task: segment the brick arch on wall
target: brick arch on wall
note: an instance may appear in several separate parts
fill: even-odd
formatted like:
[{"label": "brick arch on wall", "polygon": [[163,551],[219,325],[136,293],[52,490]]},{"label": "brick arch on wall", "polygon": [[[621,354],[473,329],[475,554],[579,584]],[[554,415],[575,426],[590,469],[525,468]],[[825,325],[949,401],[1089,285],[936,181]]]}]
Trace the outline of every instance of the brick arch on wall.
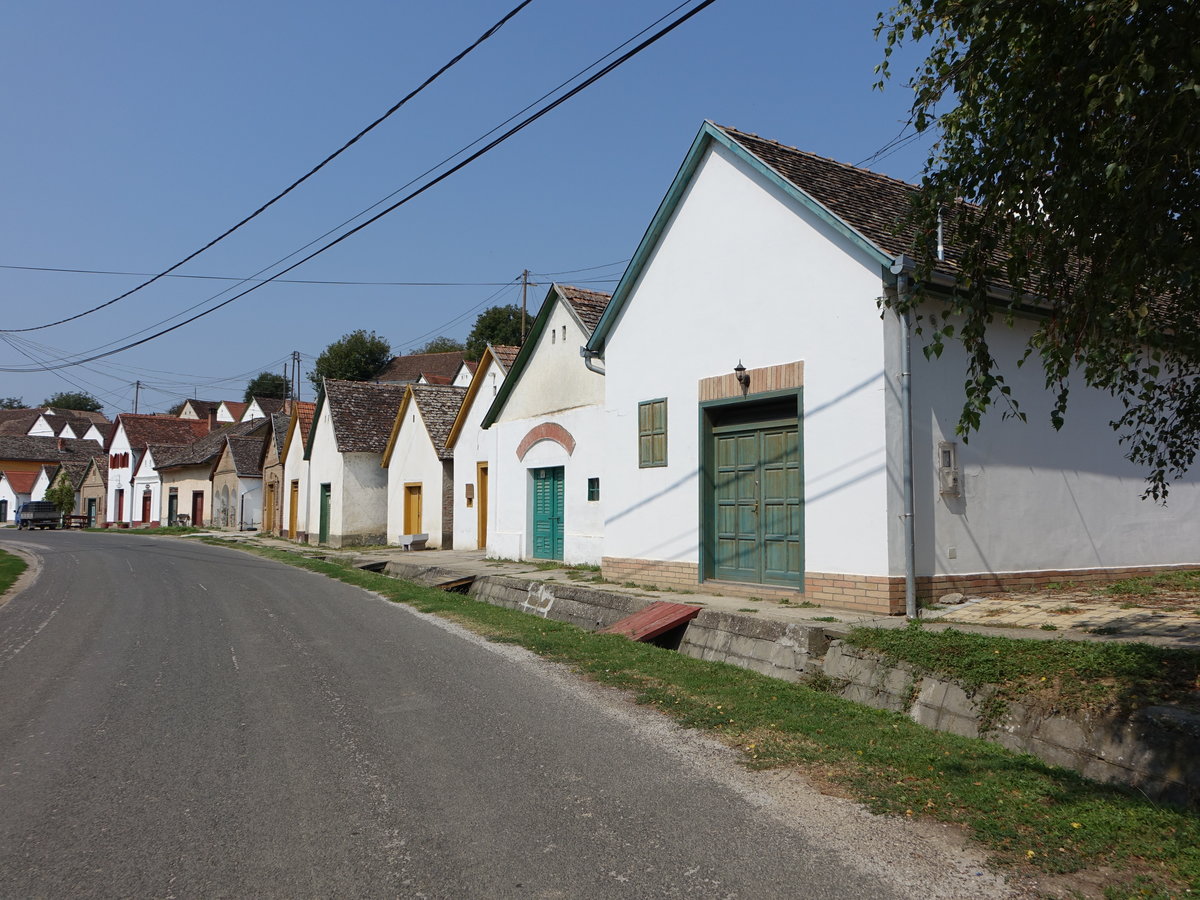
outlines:
[{"label": "brick arch on wall", "polygon": [[551,422],[541,424],[530,430],[517,447],[516,454],[519,460],[523,460],[530,448],[535,444],[544,440],[549,440],[559,444],[566,450],[568,456],[572,455],[576,445],[575,439],[567,430],[557,423]]}]

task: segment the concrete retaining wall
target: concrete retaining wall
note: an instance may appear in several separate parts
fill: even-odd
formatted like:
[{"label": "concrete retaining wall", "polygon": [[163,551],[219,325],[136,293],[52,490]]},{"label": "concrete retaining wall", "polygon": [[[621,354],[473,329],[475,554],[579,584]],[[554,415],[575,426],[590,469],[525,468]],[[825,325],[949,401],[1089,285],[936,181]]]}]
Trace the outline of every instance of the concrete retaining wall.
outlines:
[{"label": "concrete retaining wall", "polygon": [[891,665],[870,652],[834,641],[825,657],[823,672],[843,686],[836,691],[843,697],[875,707],[904,712],[916,722],[930,728],[991,741],[1012,750],[1030,754],[1050,764],[1070,768],[1096,781],[1134,786],[1153,798],[1183,806],[1200,807],[1200,715],[1173,707],[1147,707],[1123,717],[1056,714],[1009,701],[994,722],[987,722],[987,706],[996,689],[987,686],[973,693],[951,681],[919,675],[906,665]]}]

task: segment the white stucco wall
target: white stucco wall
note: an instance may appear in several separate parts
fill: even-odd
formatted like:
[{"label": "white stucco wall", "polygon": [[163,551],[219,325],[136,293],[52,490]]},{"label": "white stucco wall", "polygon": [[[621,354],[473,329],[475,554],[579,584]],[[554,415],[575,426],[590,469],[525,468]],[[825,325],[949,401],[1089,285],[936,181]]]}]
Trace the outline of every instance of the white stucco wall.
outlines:
[{"label": "white stucco wall", "polygon": [[[481,430],[482,420],[495,397],[503,380],[503,373],[493,361],[475,374],[481,380],[478,390],[466,414],[454,448],[454,549],[478,549],[478,518],[479,486],[477,482],[478,463],[487,463],[489,483],[488,514],[488,532],[493,531],[496,514],[496,494],[499,472],[495,462],[497,429]],[[473,485],[476,496],[471,506],[467,507],[466,488],[468,484]]]},{"label": "white stucco wall", "polygon": [[[530,558],[533,554],[531,527],[531,469],[564,466],[564,562],[571,564],[598,564],[604,553],[604,509],[606,481],[603,475],[605,447],[603,410],[598,406],[586,406],[544,416],[495,423],[489,431],[496,431],[496,462],[491,473],[490,503],[495,510],[489,528],[487,556],[503,558]],[[576,440],[574,451],[571,455],[558,442],[543,440],[533,445],[522,460],[517,458],[517,447],[532,428],[548,421],[563,426]],[[596,502],[587,501],[587,482],[590,477],[601,477],[601,500]]]},{"label": "white stucco wall", "polygon": [[421,484],[422,506],[421,524],[417,533],[428,534],[427,548],[441,547],[443,471],[442,462],[437,456],[416,403],[410,399],[404,411],[405,420],[401,423],[386,473],[387,489],[387,543],[397,544],[400,535],[405,533],[404,516],[405,485]]},{"label": "white stucco wall", "polygon": [[[914,444],[918,574],[977,573],[1200,563],[1200,471],[1173,485],[1166,507],[1141,498],[1145,473],[1124,458],[1117,434],[1107,424],[1121,414],[1120,403],[1079,383],[1072,386],[1065,426],[1057,433],[1048,422],[1052,400],[1035,359],[1018,369],[1015,364],[1034,325],[1029,319],[1018,319],[1013,329],[997,325],[989,335],[990,347],[1028,420],[1004,419],[998,409],[965,444],[954,432],[963,401],[965,357],[959,344],[949,344],[939,360],[926,360],[917,341],[913,354]],[[963,489],[958,497],[940,495],[937,480],[937,442],[955,441]]]},{"label": "white stucco wall", "polygon": [[298,488],[296,526],[297,532],[305,532],[307,527],[308,509],[309,462],[304,457],[304,445],[298,426],[289,445],[283,462],[282,503],[281,533],[286,537],[289,529],[291,509],[291,485],[293,481],[299,481]]},{"label": "white stucco wall", "polygon": [[[117,428],[107,452],[110,456],[110,462],[107,489],[107,508],[109,517],[108,521],[118,521],[131,522],[132,473],[137,464],[137,455],[133,453],[122,425]],[[129,466],[118,467],[112,466],[111,457],[123,453],[129,454]],[[116,495],[118,490],[124,490],[124,501],[121,516],[117,517]]]},{"label": "white stucco wall", "polygon": [[[142,461],[137,473],[133,479],[132,499],[136,506],[131,512],[134,521],[142,522],[142,498],[146,490],[150,491],[151,496],[150,509],[151,521],[161,520],[160,511],[162,507],[162,481],[159,473],[155,470],[152,452],[148,448],[143,452],[147,455]],[[131,498],[127,494],[127,500]]]},{"label": "white stucco wall", "polygon": [[[564,466],[564,561],[571,564],[598,564],[603,553],[604,532],[603,431],[604,377],[585,368],[578,353],[587,336],[565,304],[556,300],[537,342],[497,421],[488,429],[495,432],[495,464],[491,471],[491,503],[496,509],[489,527],[487,554],[492,557],[527,558],[532,556],[531,468]],[[576,442],[571,455],[557,442],[543,440],[533,445],[522,460],[516,450],[532,428],[553,422],[569,432]],[[601,477],[601,501],[587,502],[587,478]]]},{"label": "white stucco wall", "polygon": [[193,494],[197,492],[204,494],[203,520],[190,522],[195,527],[202,527],[212,522],[214,512],[213,505],[211,473],[211,464],[166,469],[160,472],[160,493],[159,520],[165,523],[169,521],[169,500],[171,487],[177,490],[177,515],[185,515],[191,517]]},{"label": "white stucco wall", "polygon": [[0,521],[0,526],[10,526],[16,523],[16,513],[20,505],[27,499],[27,495],[18,494],[6,478],[0,477],[0,502],[4,503],[5,518]]},{"label": "white stucco wall", "polygon": [[[608,449],[603,490],[607,512],[604,556],[699,563],[698,380],[731,372],[740,360],[749,369],[803,360],[805,381],[803,430],[805,570],[870,575],[887,575],[883,331],[875,301],[882,289],[880,266],[722,147],[705,156],[651,257],[606,345],[605,429]],[[665,397],[668,401],[668,466],[638,469],[638,402]]]},{"label": "white stucco wall", "polygon": [[50,486],[51,480],[47,475],[44,467],[38,473],[31,490],[30,497],[31,501],[39,501],[44,500],[46,493]]},{"label": "white stucco wall", "polygon": [[320,485],[328,482],[331,487],[329,532],[330,544],[335,545],[383,541],[387,523],[387,473],[380,465],[381,453],[337,453],[329,409],[326,404],[313,424],[314,434],[308,470],[306,522],[309,543],[318,543],[320,522]]}]

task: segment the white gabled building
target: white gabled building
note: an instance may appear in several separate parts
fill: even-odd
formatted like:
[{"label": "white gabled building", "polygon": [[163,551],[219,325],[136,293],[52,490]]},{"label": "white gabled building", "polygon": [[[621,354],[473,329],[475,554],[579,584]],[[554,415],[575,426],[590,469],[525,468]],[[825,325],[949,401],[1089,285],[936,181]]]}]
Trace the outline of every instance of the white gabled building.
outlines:
[{"label": "white gabled building", "polygon": [[407,387],[393,423],[381,463],[387,474],[387,543],[398,543],[402,535],[427,534],[426,548],[449,549],[453,546],[453,508],[454,466],[452,453],[446,446],[446,440],[467,389],[463,387],[414,383]]},{"label": "white gabled building", "polygon": [[[1121,414],[1112,398],[1076,385],[1066,426],[1056,433],[1046,416],[1051,402],[1036,366],[1005,373],[1029,421],[989,417],[967,445],[956,436],[965,363],[960,347],[950,343],[939,360],[916,352],[904,364],[901,325],[893,313],[880,314],[877,299],[895,290],[912,238],[898,232],[916,187],[729,128],[704,123],[585,349],[605,370],[606,517],[603,568],[607,579],[684,587],[720,581],[722,591],[769,592],[880,612],[904,611],[906,575],[904,429],[899,373],[911,370],[915,550],[913,573],[921,596],[1084,578],[1112,578],[1150,567],[1200,563],[1200,476],[1178,481],[1165,508],[1141,499],[1143,474],[1124,458],[1108,423]],[[997,359],[1019,360],[1034,320],[1019,315],[1012,329],[998,324],[989,338]]]},{"label": "white gabled building", "polygon": [[454,468],[453,511],[453,540],[455,549],[485,549],[491,523],[495,517],[495,505],[490,501],[496,469],[496,429],[482,429],[482,422],[519,352],[518,347],[488,345],[482,356],[447,437],[447,450],[453,454]]},{"label": "white gabled building", "polygon": [[327,378],[316,408],[304,455],[308,461],[307,541],[336,547],[384,543],[387,536],[387,471],[380,464],[395,417],[407,385],[344,381]]},{"label": "white gabled building", "polygon": [[598,564],[603,552],[604,525],[601,478],[604,466],[603,408],[606,384],[603,375],[585,368],[579,354],[609,301],[608,294],[553,283],[519,353],[480,426],[495,430],[495,469],[490,471],[489,504],[495,503],[494,525],[486,534],[489,557],[558,559],[573,564]]},{"label": "white gabled building", "polygon": [[[106,449],[109,459],[106,506],[110,522],[131,524],[143,522],[145,486],[143,482],[141,496],[135,495],[134,477],[149,444],[180,447],[190,444],[208,433],[209,421],[182,419],[166,416],[123,414],[117,416]],[[151,504],[149,521],[157,520],[160,505]]]},{"label": "white gabled building", "polygon": [[315,403],[294,400],[286,434],[280,456],[283,468],[281,492],[282,502],[281,536],[307,543],[308,499],[308,481],[309,463],[305,450],[316,407]]}]

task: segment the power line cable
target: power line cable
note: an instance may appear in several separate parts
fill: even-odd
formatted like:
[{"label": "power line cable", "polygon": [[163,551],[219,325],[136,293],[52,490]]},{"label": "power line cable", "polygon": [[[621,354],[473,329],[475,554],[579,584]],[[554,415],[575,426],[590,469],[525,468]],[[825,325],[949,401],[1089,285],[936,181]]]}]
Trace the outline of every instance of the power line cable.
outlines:
[{"label": "power line cable", "polygon": [[523,0],[471,44],[460,52],[384,113],[286,188],[224,232],[178,262],[144,282],[112,299],[87,310],[51,323],[19,329],[0,329],[0,332],[15,333],[39,330],[70,322],[105,308],[151,285],[209,249],[233,233],[265,211],[302,184],[392,115],[475,49],[498,32],[500,28],[530,4],[533,0]]},{"label": "power line cable", "polygon": [[[98,352],[123,341],[147,333],[213,301],[303,252],[331,235],[381,206],[424,178],[479,144],[536,106],[611,57],[688,5],[693,0],[684,0],[614,48],[582,68],[480,136],[444,158],[379,200],[327,230],[300,247],[263,267],[248,278],[153,324],[147,326],[127,336],[110,341],[84,353]],[[64,356],[52,362],[69,362],[69,358]],[[277,280],[282,273],[278,272],[272,277]]]},{"label": "power line cable", "polygon": [[[151,341],[212,313],[262,287],[325,252],[409,202],[467,166],[578,94],[622,65],[713,4],[716,0],[703,1],[571,89],[532,114],[466,158],[353,228],[267,279],[250,287],[212,307],[147,337],[126,344],[121,347],[81,359],[60,362],[52,368],[65,368],[107,357]],[[0,366],[0,371],[17,372],[30,370]]]},{"label": "power line cable", "polygon": [[[509,284],[507,282],[417,281],[384,281],[276,279],[280,283],[334,286],[497,286]],[[96,270],[56,267],[25,266],[0,264],[0,269],[29,271],[83,274],[146,277],[154,273],[107,270]],[[199,274],[164,273],[153,277],[158,278],[165,277],[183,279],[230,281],[245,283],[259,280],[254,277],[205,275]],[[0,329],[0,332],[13,333],[38,329]]]},{"label": "power line cable", "polygon": [[553,272],[538,272],[530,273],[539,277],[550,277],[577,273],[609,268],[629,262],[629,258],[625,258],[611,263],[600,265],[587,267],[576,269]]}]

